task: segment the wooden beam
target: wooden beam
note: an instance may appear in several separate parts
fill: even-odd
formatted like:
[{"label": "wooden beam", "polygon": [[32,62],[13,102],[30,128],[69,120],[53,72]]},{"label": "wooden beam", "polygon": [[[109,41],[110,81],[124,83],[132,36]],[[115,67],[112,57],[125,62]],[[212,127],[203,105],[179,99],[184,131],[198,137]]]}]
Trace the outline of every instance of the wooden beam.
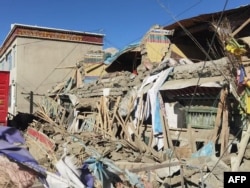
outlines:
[{"label": "wooden beam", "polygon": [[223,116],[222,114],[223,119],[222,124],[222,128],[220,137],[221,145],[220,152],[220,156],[221,156],[225,153],[225,149],[227,148],[229,136],[229,131],[228,114],[228,98],[227,100],[228,91],[229,90],[225,89],[225,96],[223,108]]},{"label": "wooden beam", "polygon": [[176,166],[180,166],[182,164],[179,162],[169,162],[171,163],[157,164],[150,166],[143,167],[136,169],[131,169],[128,171],[134,172],[132,173],[137,173],[143,171],[149,171],[158,169],[163,168]]},{"label": "wooden beam", "polygon": [[237,33],[238,35],[238,31],[239,33],[246,25],[250,23],[250,18],[247,19],[249,20],[247,20],[239,27],[232,33],[232,37],[234,37]]},{"label": "wooden beam", "polygon": [[214,128],[214,132],[212,137],[212,141],[215,143],[218,138],[218,133],[219,129],[221,126],[221,122],[223,109],[226,95],[225,88],[222,88],[220,96],[220,100],[218,104],[217,116],[216,116]]},{"label": "wooden beam", "polygon": [[250,123],[248,118],[247,122],[248,120],[247,126],[248,126],[247,130],[244,135],[243,135],[239,144],[239,148],[238,155],[236,157],[232,157],[231,160],[232,171],[239,171],[239,168],[243,157],[247,146],[249,141],[250,135]]},{"label": "wooden beam", "polygon": [[193,130],[190,124],[188,126],[188,136],[189,144],[192,152],[193,154],[196,150],[196,141],[193,135]]}]

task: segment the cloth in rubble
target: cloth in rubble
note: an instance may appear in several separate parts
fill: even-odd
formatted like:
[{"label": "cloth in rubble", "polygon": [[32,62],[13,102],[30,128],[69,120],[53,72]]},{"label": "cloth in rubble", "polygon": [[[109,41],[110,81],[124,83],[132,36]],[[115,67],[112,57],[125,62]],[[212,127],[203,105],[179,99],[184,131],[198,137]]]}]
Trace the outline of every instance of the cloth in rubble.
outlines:
[{"label": "cloth in rubble", "polygon": [[239,67],[239,78],[238,82],[239,84],[243,84],[244,80],[244,79],[246,76],[245,69],[243,65]]},{"label": "cloth in rubble", "polygon": [[162,85],[167,79],[169,75],[173,70],[173,67],[171,67],[159,73],[159,76],[152,87],[149,90],[147,99],[150,104],[151,108],[152,122],[152,126],[153,132],[154,134],[158,134],[163,132],[162,127],[163,126],[160,119],[160,102],[158,96],[159,90]]},{"label": "cloth in rubble", "polygon": [[22,147],[23,146],[21,145],[25,143],[24,138],[23,138],[21,133],[17,129],[9,127],[4,126],[0,126],[0,154],[1,154],[7,157],[8,159],[13,160],[36,171],[36,172],[42,174],[40,175],[45,175],[45,170],[43,169],[29,152],[26,148]]},{"label": "cloth in rubble", "polygon": [[[161,135],[163,131],[162,127],[163,125],[161,121],[161,117],[160,113],[161,109],[159,97],[158,98],[160,88],[165,81],[166,81],[173,70],[175,68],[171,67],[169,68],[164,70],[159,73],[145,78],[139,90],[138,91],[137,97],[138,97],[134,104],[135,112],[135,120],[133,121],[136,126],[138,120],[146,120],[149,116],[151,113],[152,121],[152,128],[154,135],[160,135],[155,137],[155,143],[160,150],[163,146],[163,142],[162,135]],[[145,102],[145,104],[141,105],[140,104],[140,98],[146,93],[147,93],[147,98]],[[146,86],[150,86],[147,91],[145,91]],[[144,110],[141,109],[144,108]]]},{"label": "cloth in rubble", "polygon": [[[147,100],[144,106],[141,106],[141,108],[144,108],[144,115],[143,117],[142,110],[139,108],[140,106],[140,97],[141,99],[146,92],[151,88],[153,83],[159,76],[159,74],[156,75],[150,76],[145,78],[141,86],[137,92],[137,100],[135,100],[134,106],[135,124],[136,124],[138,120],[145,120],[149,117],[150,113],[150,109],[148,101]],[[148,87],[149,85],[149,89]]]},{"label": "cloth in rubble", "polygon": [[20,167],[17,163],[10,161],[7,157],[0,155],[0,162],[1,166],[0,167],[0,171],[1,175],[5,174],[5,181],[11,181],[16,187],[23,188],[31,187],[35,182],[36,180],[36,175],[29,170],[25,168],[20,168]]},{"label": "cloth in rubble", "polygon": [[86,188],[93,188],[94,186],[94,178],[92,174],[88,168],[88,164],[84,163],[81,169],[79,170],[81,170],[81,174],[80,178],[83,183],[88,187]]},{"label": "cloth in rubble", "polygon": [[11,127],[1,126],[0,127],[0,140],[4,140],[11,144],[17,143],[24,144],[25,142],[25,141],[20,132],[16,129]]},{"label": "cloth in rubble", "polygon": [[[85,160],[84,162],[82,170],[82,173],[87,173],[83,175],[87,178],[83,181],[88,182],[88,185],[90,185],[94,182],[92,182],[92,177],[88,175],[88,172],[92,172],[92,174],[95,178],[99,180],[102,185],[102,187],[112,187],[112,184],[119,183],[117,182],[122,182],[118,174],[121,174],[123,171],[113,163],[113,161],[107,158],[103,157],[92,156]],[[84,170],[84,167],[86,170],[86,166],[89,170],[89,171]]]}]

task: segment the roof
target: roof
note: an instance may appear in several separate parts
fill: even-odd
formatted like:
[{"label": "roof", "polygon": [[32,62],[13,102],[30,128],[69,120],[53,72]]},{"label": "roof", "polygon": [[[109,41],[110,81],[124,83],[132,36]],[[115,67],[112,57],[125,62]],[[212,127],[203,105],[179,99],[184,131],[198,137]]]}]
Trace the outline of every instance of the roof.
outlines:
[{"label": "roof", "polygon": [[[182,20],[166,26],[164,26],[164,29],[166,29],[170,30],[180,28],[180,24],[185,27],[187,28],[193,26],[198,24],[196,23],[199,23],[211,21],[216,18],[219,18],[221,15],[222,11],[218,12],[217,12],[206,14],[202,14],[198,16],[193,17],[185,19]],[[229,16],[229,17],[231,16],[233,17],[235,13],[241,14],[244,12],[248,15],[249,15],[250,9],[250,4],[242,6],[241,6],[237,8],[224,11],[223,14]]]},{"label": "roof", "polygon": [[11,25],[11,29],[10,31],[6,37],[0,49],[0,56],[5,52],[8,47],[13,41],[16,37],[34,38],[52,40],[69,41],[74,42],[87,43],[92,44],[103,45],[103,39],[104,35],[102,34],[88,32],[84,32],[71,30],[60,29],[30,25],[18,24],[13,24]]},{"label": "roof", "polygon": [[50,30],[62,32],[73,33],[84,34],[91,35],[104,36],[106,35],[98,33],[90,32],[86,32],[73,30],[69,30],[56,28],[46,27],[34,25],[29,25],[23,24],[15,23],[11,25],[11,30],[14,29],[16,28],[14,27],[19,27],[30,28],[44,30]]},{"label": "roof", "polygon": [[114,62],[118,57],[127,52],[137,49],[138,46],[139,48],[140,43],[138,42],[139,43],[134,43],[129,45],[125,47],[121,50],[116,53],[110,57],[109,57],[103,62],[106,64],[110,64]]}]

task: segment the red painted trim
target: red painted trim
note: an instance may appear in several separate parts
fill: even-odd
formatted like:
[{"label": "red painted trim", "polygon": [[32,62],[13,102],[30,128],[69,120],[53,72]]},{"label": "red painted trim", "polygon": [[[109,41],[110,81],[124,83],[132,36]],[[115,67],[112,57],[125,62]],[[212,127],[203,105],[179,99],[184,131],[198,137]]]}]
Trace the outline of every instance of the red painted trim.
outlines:
[{"label": "red painted trim", "polygon": [[95,43],[102,44],[103,40],[103,36],[84,34],[72,33],[68,33],[56,31],[49,31],[35,30],[23,28],[17,28],[14,33],[14,35],[22,37],[37,38],[46,39],[59,40],[75,42],[91,43]]},{"label": "red painted trim", "polygon": [[45,146],[45,148],[46,148],[51,151],[53,151],[55,147],[55,144],[48,136],[41,132],[36,130],[33,128],[29,127],[27,130],[27,134]]},{"label": "red painted trim", "polygon": [[0,49],[0,58],[6,50],[16,37],[21,37],[32,38],[43,39],[52,40],[63,41],[72,42],[85,43],[92,44],[103,45],[103,35],[97,35],[89,33],[72,32],[60,30],[54,30],[50,29],[38,28],[20,26],[16,26],[8,36],[6,40],[4,41],[3,45]]}]

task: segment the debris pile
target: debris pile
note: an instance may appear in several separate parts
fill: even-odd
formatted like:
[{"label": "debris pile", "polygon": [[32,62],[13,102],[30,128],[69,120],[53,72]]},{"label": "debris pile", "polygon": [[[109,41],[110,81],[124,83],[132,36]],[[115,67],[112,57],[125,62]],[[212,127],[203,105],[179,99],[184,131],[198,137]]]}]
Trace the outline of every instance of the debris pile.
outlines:
[{"label": "debris pile", "polygon": [[[154,187],[223,187],[223,172],[249,170],[249,116],[250,112],[249,93],[250,86],[247,68],[250,61],[247,55],[249,48],[239,44],[237,40],[228,33],[219,33],[216,42],[211,45],[213,54],[206,53],[204,60],[199,60],[185,56],[175,44],[171,43],[169,38],[178,43],[183,34],[155,27],[148,32],[139,46],[135,45],[112,58],[112,63],[107,68],[110,72],[92,83],[84,83],[83,68],[77,65],[74,74],[65,82],[54,87],[47,96],[43,96],[38,109],[33,115],[33,121],[22,131],[25,142],[25,148],[15,144],[7,139],[13,136],[4,130],[1,136],[8,148],[2,148],[1,160],[12,168],[12,173],[17,169],[20,174],[29,172],[26,183],[34,183],[34,173],[44,186],[55,187]],[[26,158],[19,158],[4,151],[13,147],[17,148],[25,153]],[[16,180],[8,173],[4,173],[3,177],[8,175],[11,183],[17,184],[24,181],[20,179]],[[163,49],[161,56],[151,50],[154,45],[158,49]],[[228,28],[220,28],[220,31],[228,32]],[[24,166],[30,170],[26,171],[19,170]],[[20,166],[10,164],[12,159]],[[24,144],[23,139],[18,139],[18,143]],[[135,57],[131,61],[127,62],[127,58]],[[15,128],[23,130],[16,123]],[[190,52],[190,56],[195,56],[195,52]],[[196,37],[203,40],[203,35]],[[189,51],[184,46],[183,51]],[[203,56],[197,52],[197,57]],[[219,48],[224,49],[222,54]],[[20,185],[21,188],[29,185]],[[12,133],[17,130],[12,128]],[[205,42],[204,48],[208,46]]]}]

